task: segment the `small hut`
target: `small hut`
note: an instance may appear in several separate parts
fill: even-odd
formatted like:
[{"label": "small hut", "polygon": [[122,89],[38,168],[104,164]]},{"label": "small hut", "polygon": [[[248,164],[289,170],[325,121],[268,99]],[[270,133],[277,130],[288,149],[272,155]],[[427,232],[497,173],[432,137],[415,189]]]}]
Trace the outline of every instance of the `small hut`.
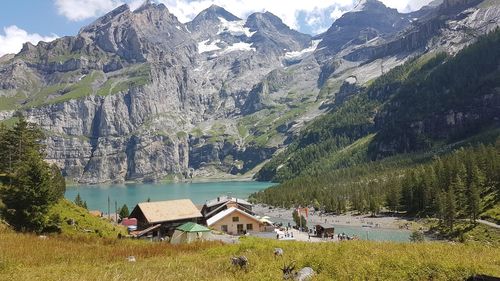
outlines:
[{"label": "small hut", "polygon": [[211,230],[203,226],[192,222],[188,222],[176,228],[176,229],[170,240],[171,244],[180,244],[206,240],[211,237]]},{"label": "small hut", "polygon": [[333,237],[334,235],[335,230],[334,226],[325,224],[319,224],[318,226],[317,224],[315,228],[316,232],[316,236],[319,237],[326,238]]}]

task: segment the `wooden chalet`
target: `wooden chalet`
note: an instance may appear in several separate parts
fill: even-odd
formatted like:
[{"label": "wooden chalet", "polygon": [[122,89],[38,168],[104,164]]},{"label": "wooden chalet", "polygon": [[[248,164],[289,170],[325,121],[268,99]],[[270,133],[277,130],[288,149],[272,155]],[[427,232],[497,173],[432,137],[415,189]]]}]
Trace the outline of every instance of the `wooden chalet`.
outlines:
[{"label": "wooden chalet", "polygon": [[212,200],[207,201],[205,205],[203,206],[201,211],[206,221],[221,212],[231,208],[236,208],[241,210],[253,216],[255,214],[252,210],[252,204],[247,201],[243,199],[236,198],[227,196],[222,196]]},{"label": "wooden chalet", "polygon": [[207,224],[210,228],[233,235],[241,235],[245,234],[249,232],[260,232],[265,231],[263,227],[265,225],[258,218],[242,210],[235,207],[231,207],[223,211],[219,212],[215,215],[207,220]]},{"label": "wooden chalet", "polygon": [[129,217],[137,219],[137,236],[160,237],[171,236],[177,227],[188,222],[192,222],[197,223],[202,221],[203,216],[190,199],[184,199],[182,200],[176,200],[157,202],[150,202],[140,203],[134,208]]}]

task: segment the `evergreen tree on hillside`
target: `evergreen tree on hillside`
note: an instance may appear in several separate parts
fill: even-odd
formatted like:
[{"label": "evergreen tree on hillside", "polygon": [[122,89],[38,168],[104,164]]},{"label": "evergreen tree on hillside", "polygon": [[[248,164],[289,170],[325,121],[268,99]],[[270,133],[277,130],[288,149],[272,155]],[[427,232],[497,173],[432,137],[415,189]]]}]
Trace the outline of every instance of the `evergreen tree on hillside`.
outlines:
[{"label": "evergreen tree on hillside", "polygon": [[437,212],[436,214],[440,221],[440,223],[444,223],[445,222],[446,214],[446,206],[447,196],[446,192],[442,191],[438,191],[436,198],[435,208]]},{"label": "evergreen tree on hillside", "polygon": [[455,183],[451,185],[446,193],[445,200],[444,220],[450,231],[453,231],[453,228],[454,224],[457,214],[456,197],[455,192],[455,188],[456,186],[460,187],[461,183],[461,179],[457,176],[454,182]]},{"label": "evergreen tree on hillside", "polygon": [[87,209],[86,203],[85,203],[80,195],[80,193],[78,193],[75,198],[75,201],[72,201],[79,207],[81,207]]},{"label": "evergreen tree on hillside", "polygon": [[26,121],[21,115],[17,115],[18,121],[13,128],[0,127],[0,155],[2,159],[0,163],[0,181],[4,182],[0,190],[0,199],[5,205],[0,211],[6,221],[16,229],[22,231],[29,231],[42,232],[50,222],[46,215],[50,207],[63,197],[65,190],[65,183],[60,171],[55,164],[51,166],[44,161],[43,147],[41,143],[43,135],[40,129]]},{"label": "evergreen tree on hillside", "polygon": [[481,209],[480,204],[481,200],[480,195],[481,191],[483,188],[485,179],[482,173],[477,166],[473,166],[472,170],[472,174],[470,182],[468,189],[468,214],[474,224]]},{"label": "evergreen tree on hillside", "polygon": [[119,212],[119,215],[121,219],[127,218],[130,214],[128,207],[125,203],[121,208]]}]

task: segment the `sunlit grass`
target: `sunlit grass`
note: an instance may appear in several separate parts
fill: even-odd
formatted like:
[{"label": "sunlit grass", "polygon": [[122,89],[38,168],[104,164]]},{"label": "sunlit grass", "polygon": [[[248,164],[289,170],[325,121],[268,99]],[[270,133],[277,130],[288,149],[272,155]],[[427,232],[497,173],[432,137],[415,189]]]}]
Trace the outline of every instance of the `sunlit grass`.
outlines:
[{"label": "sunlit grass", "polygon": [[[475,245],[441,243],[403,244],[355,241],[342,243],[332,243],[316,244],[244,238],[240,244],[224,245],[217,243],[209,243],[175,246],[164,243],[152,243],[134,240],[119,240],[90,238],[50,237],[45,240],[33,235],[20,234],[0,230],[0,280],[281,280],[281,269],[285,262],[295,260],[299,267],[310,266],[319,273],[314,280],[460,280],[477,273],[500,276],[500,248]],[[234,255],[246,255],[250,263],[246,271],[232,268],[229,263],[229,258]],[[273,254],[274,247],[282,247],[285,253],[284,258],[275,258]],[[126,260],[129,255],[136,256],[137,262],[131,263]]]},{"label": "sunlit grass", "polygon": [[127,231],[125,227],[118,225],[113,225],[105,218],[98,218],[89,214],[88,210],[77,206],[67,200],[63,199],[60,202],[53,206],[49,212],[49,216],[52,214],[58,214],[61,219],[61,230],[63,235],[75,237],[76,236],[80,236],[84,238],[100,237],[107,238],[117,238],[118,234],[126,235]]}]

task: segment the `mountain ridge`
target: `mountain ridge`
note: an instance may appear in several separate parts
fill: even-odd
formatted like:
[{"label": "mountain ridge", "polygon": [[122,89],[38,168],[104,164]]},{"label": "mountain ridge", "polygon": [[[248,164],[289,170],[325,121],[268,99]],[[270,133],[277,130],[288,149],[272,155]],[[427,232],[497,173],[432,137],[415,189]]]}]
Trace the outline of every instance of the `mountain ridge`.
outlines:
[{"label": "mountain ridge", "polygon": [[[26,44],[19,54],[0,63],[0,119],[9,121],[17,110],[26,115],[29,120],[38,124],[47,132],[48,159],[61,166],[67,178],[83,183],[118,182],[131,180],[158,181],[165,177],[188,178],[214,173],[242,174],[252,169],[289,144],[307,123],[329,110],[343,99],[356,94],[364,84],[418,54],[446,48],[448,44],[458,51],[475,38],[449,26],[469,26],[481,35],[499,24],[490,20],[497,18],[500,9],[494,5],[468,6],[474,13],[452,14],[437,24],[427,19],[428,26],[415,24],[392,9],[347,14],[331,26],[332,33],[326,33],[320,38],[302,34],[289,28],[277,17],[268,13],[254,13],[243,21],[218,6],[211,7],[201,13],[197,21],[183,24],[163,5],[149,3],[134,11],[123,5],[83,28],[77,36],[62,38],[50,43]],[[391,15],[403,24],[392,27],[371,16],[378,13]],[[362,19],[355,32],[340,29],[349,22],[351,17]],[[421,12],[428,17],[440,8],[436,7]],[[202,25],[203,14],[212,13]]]}]

